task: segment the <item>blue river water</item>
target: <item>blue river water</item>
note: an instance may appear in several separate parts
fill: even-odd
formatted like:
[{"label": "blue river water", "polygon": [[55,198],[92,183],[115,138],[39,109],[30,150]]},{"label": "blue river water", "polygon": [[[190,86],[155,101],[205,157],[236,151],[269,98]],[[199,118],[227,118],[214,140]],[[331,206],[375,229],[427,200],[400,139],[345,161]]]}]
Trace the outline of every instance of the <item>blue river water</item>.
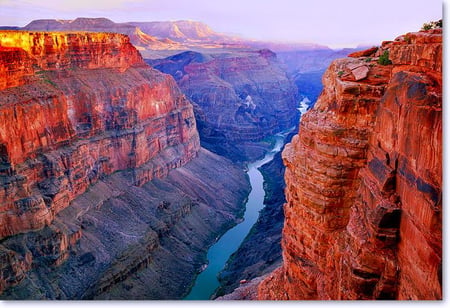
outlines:
[{"label": "blue river water", "polygon": [[191,291],[184,299],[187,300],[208,300],[219,285],[217,277],[218,273],[222,270],[226,262],[232,253],[236,251],[250,230],[257,220],[259,215],[259,211],[264,207],[264,200],[265,192],[263,188],[263,177],[258,168],[268,162],[272,160],[275,154],[280,151],[284,143],[285,135],[280,134],[275,135],[276,141],[275,145],[271,152],[267,153],[264,158],[248,165],[248,174],[252,189],[248,197],[243,221],[226,232],[209,250],[207,256],[208,264],[205,270],[199,274]]}]

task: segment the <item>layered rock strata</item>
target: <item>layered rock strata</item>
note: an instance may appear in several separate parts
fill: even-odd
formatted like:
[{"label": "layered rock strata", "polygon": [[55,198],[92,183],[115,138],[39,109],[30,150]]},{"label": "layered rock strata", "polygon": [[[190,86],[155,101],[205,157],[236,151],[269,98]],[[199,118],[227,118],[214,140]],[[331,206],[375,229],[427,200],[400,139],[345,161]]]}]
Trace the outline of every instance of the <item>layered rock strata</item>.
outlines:
[{"label": "layered rock strata", "polygon": [[173,76],[184,93],[192,100],[202,145],[212,151],[239,160],[251,160],[264,155],[264,150],[250,144],[260,141],[266,137],[295,126],[298,120],[299,114],[297,110],[298,104],[297,89],[281,67],[274,53],[268,50],[258,51],[239,51],[221,54],[209,53],[186,52],[164,59],[148,61],[154,67]]},{"label": "layered rock strata", "polygon": [[207,248],[212,245],[218,236],[237,222],[243,214],[243,206],[250,189],[244,172],[225,159],[201,148],[197,157],[182,167],[169,171],[168,176],[161,179],[156,178],[140,186],[133,185],[131,170],[117,172],[93,184],[89,191],[76,198],[71,205],[57,214],[52,224],[40,230],[7,238],[0,243],[0,256],[9,262],[1,262],[5,282],[16,285],[5,290],[0,299],[126,299],[130,300],[145,299],[173,300],[182,298],[188,293],[194,278],[206,261]]},{"label": "layered rock strata", "polygon": [[[178,88],[172,77],[162,74],[146,65],[138,52],[124,35],[100,33],[56,33],[1,31],[0,36],[0,98],[0,184],[3,188],[0,193],[0,239],[17,234],[41,229],[51,224],[55,216],[100,179],[119,170],[129,170],[133,185],[139,186],[155,178],[167,175],[169,170],[183,165],[198,155],[199,141],[192,106]],[[25,254],[18,259],[13,257],[14,251],[9,248],[2,251],[3,267],[0,290],[21,279],[10,279],[11,271],[16,277],[28,269],[33,254]],[[68,237],[60,236],[57,247],[66,247],[76,242],[80,235],[75,233]],[[66,256],[60,255],[55,262],[59,264]],[[54,243],[43,250],[55,250]],[[52,227],[46,227],[47,232],[51,233]]]},{"label": "layered rock strata", "polygon": [[442,37],[442,31],[438,29],[425,32],[409,33],[391,42],[384,42],[380,48],[333,62],[323,77],[324,89],[314,108],[302,118],[300,130],[283,152],[283,158],[286,165],[286,188],[285,221],[282,239],[283,265],[266,278],[259,286],[258,299],[408,299],[431,300],[442,299]]}]

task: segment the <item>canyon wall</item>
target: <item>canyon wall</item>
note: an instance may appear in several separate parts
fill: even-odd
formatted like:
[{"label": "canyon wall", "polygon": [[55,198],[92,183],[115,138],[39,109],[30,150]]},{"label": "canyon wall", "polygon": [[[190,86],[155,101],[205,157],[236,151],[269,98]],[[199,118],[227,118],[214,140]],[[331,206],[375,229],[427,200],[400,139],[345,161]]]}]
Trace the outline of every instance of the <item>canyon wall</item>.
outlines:
[{"label": "canyon wall", "polygon": [[2,300],[19,299],[64,299],[167,300],[182,299],[189,291],[194,279],[206,262],[207,250],[223,232],[238,222],[243,213],[243,205],[248,195],[250,188],[244,172],[229,161],[201,148],[197,157],[183,166],[169,171],[167,177],[154,179],[140,186],[133,185],[133,170],[119,171],[100,180],[91,186],[89,190],[72,201],[71,205],[58,213],[52,223],[42,229],[6,238],[1,241],[0,248],[2,288],[7,287],[0,296]]},{"label": "canyon wall", "polygon": [[[197,156],[200,146],[192,106],[179,89],[171,76],[160,73],[147,65],[125,35],[106,33],[54,33],[11,31],[0,31],[0,186],[0,239],[27,232],[48,229],[57,214],[98,181],[117,171],[128,170],[132,185],[139,186],[155,178],[166,176],[171,169],[182,166]],[[1,248],[2,265],[0,290],[23,279],[24,272],[31,268],[33,254]],[[81,232],[76,231],[68,237],[58,236],[57,243],[51,243],[46,249],[57,249],[53,246],[68,247],[79,239]],[[68,255],[61,255],[54,262],[59,265]]]},{"label": "canyon wall", "polygon": [[296,87],[283,70],[274,53],[268,50],[257,51],[238,51],[225,53],[212,53],[185,52],[168,58],[148,61],[155,68],[173,76],[184,93],[192,100],[202,145],[213,152],[238,160],[250,160],[263,156],[266,148],[257,146],[256,142],[261,141],[266,137],[295,126],[298,120],[299,114],[296,109],[299,103]]},{"label": "canyon wall", "polygon": [[282,237],[283,265],[268,276],[258,286],[258,299],[294,299],[298,300],[329,299],[407,299],[430,300],[442,299],[442,29],[435,29],[424,32],[409,33],[368,51],[353,53],[351,57],[334,61],[323,76],[324,89],[314,108],[303,116],[299,132],[283,152],[286,186],[285,222]]}]

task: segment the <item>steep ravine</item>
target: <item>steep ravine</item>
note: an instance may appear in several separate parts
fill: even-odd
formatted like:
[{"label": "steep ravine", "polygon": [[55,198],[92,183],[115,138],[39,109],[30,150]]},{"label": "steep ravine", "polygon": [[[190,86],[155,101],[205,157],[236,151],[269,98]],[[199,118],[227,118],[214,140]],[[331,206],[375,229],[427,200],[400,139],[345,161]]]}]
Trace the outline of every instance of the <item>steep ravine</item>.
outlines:
[{"label": "steep ravine", "polygon": [[[232,254],[235,255],[237,249],[241,250],[243,241],[248,243],[249,239],[253,240],[252,231],[259,222],[261,218],[261,213],[265,208],[265,202],[267,189],[265,180],[260,170],[261,166],[265,165],[272,161],[283,147],[286,137],[285,136],[294,129],[278,134],[270,138],[273,145],[263,158],[247,165],[247,174],[249,178],[251,186],[251,191],[245,206],[245,213],[242,222],[226,232],[208,251],[208,263],[204,271],[198,276],[192,289],[185,300],[202,300],[214,298],[216,289],[223,283],[219,280],[221,271]],[[273,242],[274,246],[280,242],[275,237],[267,242]],[[261,243],[257,242],[254,248],[259,249],[265,248]],[[281,228],[277,230],[275,225],[275,234],[280,235]],[[282,222],[282,217],[277,217],[279,222],[278,226],[280,227]],[[274,247],[273,252],[280,251],[279,247]],[[256,254],[256,259],[260,258],[264,260],[260,255]],[[249,251],[250,254],[255,254],[255,251]],[[244,263],[243,266],[248,266],[248,263]],[[258,270],[254,274],[259,275]]]},{"label": "steep ravine", "polygon": [[[264,192],[264,206],[259,213],[258,219],[239,247],[230,257],[225,266],[219,274],[220,287],[216,291],[214,297],[219,297],[229,293],[239,286],[241,281],[246,283],[254,278],[269,273],[279,266],[282,262],[281,253],[281,233],[284,220],[283,205],[286,201],[284,194],[285,183],[284,178],[285,167],[282,160],[281,151],[276,153],[271,161],[263,165],[258,168],[262,175],[264,180],[263,184]],[[288,143],[297,130],[286,136],[285,142]]]}]

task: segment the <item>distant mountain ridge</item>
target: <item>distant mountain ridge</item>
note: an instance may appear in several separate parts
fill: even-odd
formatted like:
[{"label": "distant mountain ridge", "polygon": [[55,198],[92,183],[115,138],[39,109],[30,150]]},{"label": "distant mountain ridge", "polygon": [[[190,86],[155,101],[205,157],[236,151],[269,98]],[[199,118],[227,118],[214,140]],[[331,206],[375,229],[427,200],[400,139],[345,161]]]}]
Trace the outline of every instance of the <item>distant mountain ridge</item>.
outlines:
[{"label": "distant mountain ridge", "polygon": [[299,43],[267,42],[241,38],[217,32],[212,29],[206,24],[202,22],[189,20],[167,21],[132,22],[117,23],[107,18],[102,17],[98,18],[79,17],[73,20],[59,19],[40,19],[31,21],[30,23],[23,27],[0,26],[0,29],[7,30],[50,31],[76,31],[99,32],[112,32],[124,34],[129,36],[132,44],[138,49],[145,58],[163,58],[174,54],[179,51],[192,50],[202,51],[201,49],[217,50],[222,49],[259,49],[268,48],[276,52],[284,51],[303,50],[315,50],[330,49],[326,46],[310,43]]},{"label": "distant mountain ridge", "polygon": [[136,46],[139,50],[146,49],[146,48],[159,50],[182,49],[181,45],[175,42],[167,39],[162,40],[158,39],[153,36],[143,32],[140,28],[126,23],[116,23],[106,18],[85,18],[81,17],[73,20],[53,19],[46,19],[34,20],[19,30],[48,31],[77,31],[100,32],[113,32],[128,35],[132,44]]},{"label": "distant mountain ridge", "polygon": [[196,40],[205,40],[218,41],[216,40],[233,41],[238,39],[236,38],[215,32],[209,26],[202,22],[186,20],[180,20],[178,21],[166,21],[144,22],[130,22],[126,24],[138,27],[143,31],[152,35],[158,38],[168,38],[177,41],[182,42]]},{"label": "distant mountain ridge", "polygon": [[140,31],[157,39],[169,39],[180,42],[196,40],[235,40],[235,38],[218,33],[214,31],[207,25],[201,22],[185,20],[171,21],[135,22],[116,23],[107,18],[102,17],[98,18],[90,18],[80,17],[73,20],[55,19],[44,19],[34,20],[20,29],[27,30],[52,31],[84,31],[107,32],[118,32],[128,35]]}]

